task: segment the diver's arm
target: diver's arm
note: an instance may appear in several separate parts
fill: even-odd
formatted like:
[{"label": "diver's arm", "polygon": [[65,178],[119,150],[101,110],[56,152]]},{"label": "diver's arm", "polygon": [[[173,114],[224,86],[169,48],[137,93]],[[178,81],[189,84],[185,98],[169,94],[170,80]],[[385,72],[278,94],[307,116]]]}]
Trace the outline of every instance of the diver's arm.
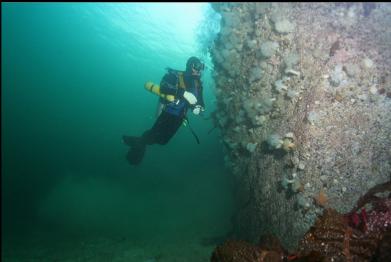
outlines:
[{"label": "diver's arm", "polygon": [[203,88],[201,84],[198,89],[198,93],[197,91],[198,96],[196,97],[197,101],[197,103],[191,106],[191,109],[194,109],[196,107],[201,107],[203,112],[205,108],[205,106],[203,96]]},{"label": "diver's arm", "polygon": [[199,115],[200,113],[205,111],[204,105],[203,94],[203,90],[202,85],[200,85],[197,99],[197,103],[192,105],[190,105],[190,108],[195,115]]}]

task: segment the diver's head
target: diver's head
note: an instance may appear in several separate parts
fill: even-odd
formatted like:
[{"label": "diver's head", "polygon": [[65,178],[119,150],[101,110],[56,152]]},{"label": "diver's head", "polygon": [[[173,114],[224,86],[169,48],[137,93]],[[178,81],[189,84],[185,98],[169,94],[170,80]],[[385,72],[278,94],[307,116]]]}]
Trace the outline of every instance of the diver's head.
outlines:
[{"label": "diver's head", "polygon": [[190,57],[187,62],[186,65],[186,73],[190,75],[198,77],[201,76],[201,72],[204,68],[204,64],[196,57]]}]

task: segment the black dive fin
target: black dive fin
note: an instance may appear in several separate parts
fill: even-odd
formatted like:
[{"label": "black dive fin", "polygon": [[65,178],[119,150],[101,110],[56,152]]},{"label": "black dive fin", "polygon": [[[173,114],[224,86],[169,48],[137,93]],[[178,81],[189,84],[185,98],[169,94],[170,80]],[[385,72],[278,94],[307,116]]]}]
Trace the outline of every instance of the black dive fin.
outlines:
[{"label": "black dive fin", "polygon": [[127,136],[123,136],[123,141],[126,145],[130,146],[130,148],[126,157],[128,161],[131,165],[136,165],[140,164],[144,156],[145,152],[146,146],[143,142],[141,137]]},{"label": "black dive fin", "polygon": [[145,144],[140,144],[139,146],[131,147],[128,152],[127,157],[128,162],[132,165],[139,165],[144,157],[146,146]]}]

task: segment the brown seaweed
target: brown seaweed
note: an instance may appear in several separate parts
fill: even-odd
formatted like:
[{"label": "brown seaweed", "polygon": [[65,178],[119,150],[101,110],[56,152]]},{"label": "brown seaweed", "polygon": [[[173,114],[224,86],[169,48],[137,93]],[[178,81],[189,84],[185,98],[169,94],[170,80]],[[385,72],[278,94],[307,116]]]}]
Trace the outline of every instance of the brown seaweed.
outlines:
[{"label": "brown seaweed", "polygon": [[351,212],[355,212],[361,208],[365,205],[369,203],[371,203],[375,205],[382,199],[376,196],[375,195],[375,194],[387,191],[391,191],[391,181],[388,181],[388,182],[381,184],[375,186],[368,190],[368,192],[359,198],[356,205],[351,211]]},{"label": "brown seaweed", "polygon": [[[391,227],[387,226],[391,221],[390,199],[375,196],[374,194],[386,191],[391,190],[391,182],[387,182],[372,188],[357,201],[357,204],[349,214],[341,214],[331,208],[325,209],[323,215],[317,219],[315,223],[300,241],[298,251],[289,255],[281,245],[278,239],[272,236],[263,237],[259,245],[253,245],[243,241],[236,241],[230,240],[219,246],[215,249],[212,255],[211,261],[216,262],[233,262],[268,261],[272,262],[283,261],[383,261],[391,256]],[[371,226],[372,230],[362,230],[356,225],[349,223],[349,219],[353,218],[354,213],[368,203],[372,203],[373,207],[369,214],[369,221],[364,208],[360,216],[365,225]],[[377,223],[376,218],[383,218],[386,214],[386,223]]]}]

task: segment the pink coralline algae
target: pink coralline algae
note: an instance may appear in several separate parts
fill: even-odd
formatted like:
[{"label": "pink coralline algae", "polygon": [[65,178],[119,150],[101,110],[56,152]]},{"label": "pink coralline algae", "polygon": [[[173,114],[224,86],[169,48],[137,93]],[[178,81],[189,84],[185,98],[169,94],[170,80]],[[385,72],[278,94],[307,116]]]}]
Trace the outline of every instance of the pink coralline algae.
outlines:
[{"label": "pink coralline algae", "polygon": [[[361,197],[358,202],[357,206],[349,213],[344,215],[345,220],[349,226],[353,228],[358,229],[367,234],[381,234],[385,232],[389,229],[391,229],[391,198],[389,197],[382,198],[375,195],[377,193],[386,191],[391,189],[391,182],[388,182],[377,186],[368,191],[368,193]],[[364,206],[369,204],[373,207],[368,212],[364,207]],[[357,211],[361,209],[361,211]]]},{"label": "pink coralline algae", "polygon": [[365,208],[363,208],[360,213],[352,212],[344,215],[345,220],[347,224],[348,225],[353,228],[361,230],[362,232],[366,232],[367,230],[368,218],[367,213]]}]

